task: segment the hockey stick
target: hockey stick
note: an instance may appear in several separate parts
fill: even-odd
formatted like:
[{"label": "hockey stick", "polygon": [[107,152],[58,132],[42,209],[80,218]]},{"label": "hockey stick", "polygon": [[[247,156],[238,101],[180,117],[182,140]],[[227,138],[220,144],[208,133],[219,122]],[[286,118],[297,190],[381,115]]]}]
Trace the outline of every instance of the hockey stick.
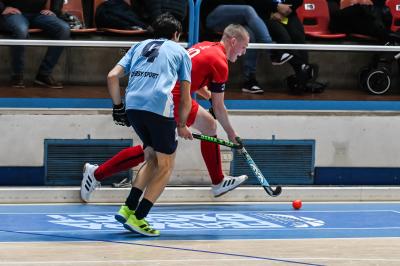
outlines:
[{"label": "hockey stick", "polygon": [[253,172],[261,185],[267,193],[269,195],[272,197],[275,197],[281,194],[282,190],[282,186],[278,186],[274,189],[270,186],[268,182],[247,151],[244,147],[239,137],[238,140],[239,144],[213,137],[205,135],[200,134],[192,133],[193,137],[201,140],[211,142],[228,147],[240,150],[244,157],[247,163],[250,167]]},{"label": "hockey stick", "polygon": [[242,145],[234,143],[230,141],[228,141],[210,136],[201,134],[193,133],[192,132],[192,136],[197,139],[214,143],[231,148],[238,149],[240,149]]}]

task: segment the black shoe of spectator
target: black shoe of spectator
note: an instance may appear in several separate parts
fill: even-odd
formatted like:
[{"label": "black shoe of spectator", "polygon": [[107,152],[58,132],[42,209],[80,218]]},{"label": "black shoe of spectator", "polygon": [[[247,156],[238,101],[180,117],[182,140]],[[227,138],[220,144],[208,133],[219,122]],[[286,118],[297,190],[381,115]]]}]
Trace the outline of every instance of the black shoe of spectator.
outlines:
[{"label": "black shoe of spectator", "polygon": [[14,75],[13,77],[12,75],[11,81],[12,87],[17,88],[25,88],[23,77],[22,75]]},{"label": "black shoe of spectator", "polygon": [[308,81],[305,87],[306,92],[313,93],[322,93],[324,91],[328,84],[326,82],[310,81],[309,83]]},{"label": "black shoe of spectator", "polygon": [[286,78],[286,83],[289,90],[289,93],[295,95],[303,95],[306,91],[304,84],[305,83],[300,82],[296,75],[291,75]]},{"label": "black shoe of spectator", "polygon": [[137,26],[131,26],[127,28],[130,30],[140,31],[144,30],[144,28]]},{"label": "black shoe of spectator", "polygon": [[245,81],[242,87],[242,91],[246,93],[256,94],[260,94],[264,93],[264,90],[260,88],[258,83],[256,79],[252,78],[246,81]]},{"label": "black shoe of spectator", "polygon": [[315,64],[303,64],[301,67],[301,75],[304,75],[305,80],[308,81],[315,81],[317,78],[319,74],[319,66]]},{"label": "black shoe of spectator", "polygon": [[287,62],[294,57],[292,56],[294,55],[287,53],[272,53],[271,56],[271,61],[272,65],[281,65]]},{"label": "black shoe of spectator", "polygon": [[34,83],[34,84],[50,88],[58,89],[62,89],[63,87],[63,85],[59,82],[55,81],[51,76],[47,75],[37,75],[35,80]]}]

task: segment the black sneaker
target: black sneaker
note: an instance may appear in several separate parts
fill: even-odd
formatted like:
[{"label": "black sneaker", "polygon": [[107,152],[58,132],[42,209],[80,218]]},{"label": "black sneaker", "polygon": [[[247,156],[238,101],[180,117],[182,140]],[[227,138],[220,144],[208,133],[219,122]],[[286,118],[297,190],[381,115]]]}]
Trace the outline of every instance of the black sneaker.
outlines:
[{"label": "black sneaker", "polygon": [[50,88],[58,89],[62,89],[63,87],[61,83],[54,80],[51,76],[37,75],[35,80],[34,83],[34,84],[47,87]]},{"label": "black sneaker", "polygon": [[258,83],[257,80],[253,79],[250,79],[243,84],[242,89],[243,92],[254,94],[260,94],[264,93],[264,90],[260,88]]},{"label": "black sneaker", "polygon": [[294,55],[287,53],[272,53],[271,56],[271,61],[272,65],[281,65],[287,62],[294,57],[292,56]]},{"label": "black sneaker", "polygon": [[22,75],[13,75],[11,79],[11,83],[12,87],[17,88],[25,88],[23,77]]},{"label": "black sneaker", "polygon": [[305,88],[306,92],[313,93],[313,94],[318,93],[322,93],[328,85],[329,84],[325,82],[311,81],[309,82],[307,82]]},{"label": "black sneaker", "polygon": [[286,78],[286,84],[289,90],[289,93],[295,95],[303,95],[305,92],[305,88],[296,76],[297,75],[291,75]]}]

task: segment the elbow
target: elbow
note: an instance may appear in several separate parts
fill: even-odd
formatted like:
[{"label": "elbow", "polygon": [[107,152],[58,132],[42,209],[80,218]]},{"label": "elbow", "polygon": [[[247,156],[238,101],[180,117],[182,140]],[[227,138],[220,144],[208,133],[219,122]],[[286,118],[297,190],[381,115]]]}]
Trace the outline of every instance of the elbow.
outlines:
[{"label": "elbow", "polygon": [[109,72],[107,76],[107,80],[110,81],[117,79],[118,77],[117,73],[114,72],[114,71],[110,71],[112,72]]}]

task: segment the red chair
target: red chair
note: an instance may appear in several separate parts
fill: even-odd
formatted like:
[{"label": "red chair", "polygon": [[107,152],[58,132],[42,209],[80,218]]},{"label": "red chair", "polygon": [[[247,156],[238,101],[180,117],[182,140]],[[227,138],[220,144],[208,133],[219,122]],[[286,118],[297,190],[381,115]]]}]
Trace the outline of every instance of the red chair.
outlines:
[{"label": "red chair", "polygon": [[[100,31],[105,32],[123,35],[138,35],[147,33],[147,30],[125,30],[110,28],[101,28]],[[106,0],[95,0],[94,3],[94,18],[96,13],[97,8],[101,3],[105,1]],[[130,5],[131,4],[129,0],[123,0]]]},{"label": "red chair", "polygon": [[388,6],[391,12],[393,18],[392,22],[391,29],[393,32],[396,32],[400,30],[400,0],[387,0],[386,2],[386,6]]},{"label": "red chair", "polygon": [[[67,0],[69,1],[64,1],[64,3],[62,11],[68,13],[77,17],[83,24],[84,25],[86,25],[83,13],[82,1],[80,0]],[[73,33],[89,33],[96,32],[98,28],[83,28],[79,29],[71,29],[72,34]]]},{"label": "red chair", "polygon": [[330,17],[329,12],[328,5],[326,0],[304,0],[303,5],[297,9],[297,14],[304,27],[305,33],[307,36],[316,38],[325,39],[341,39],[346,37],[346,34],[342,33],[331,33],[329,29],[329,23]]}]

